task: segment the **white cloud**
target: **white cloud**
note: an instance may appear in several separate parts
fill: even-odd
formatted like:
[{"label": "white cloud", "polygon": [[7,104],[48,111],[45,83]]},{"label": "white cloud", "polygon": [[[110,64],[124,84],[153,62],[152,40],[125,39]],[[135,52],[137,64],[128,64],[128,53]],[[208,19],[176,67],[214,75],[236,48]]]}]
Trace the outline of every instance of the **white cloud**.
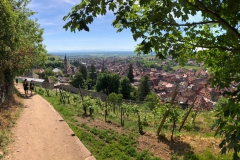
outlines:
[{"label": "white cloud", "polygon": [[81,2],[79,1],[81,0],[63,0],[63,2],[73,5],[75,5]]},{"label": "white cloud", "polygon": [[49,33],[44,33],[43,36],[45,36],[57,34],[58,33],[51,32]]},{"label": "white cloud", "polygon": [[62,25],[60,24],[49,22],[41,23],[41,22],[39,23],[43,26],[51,26]]}]

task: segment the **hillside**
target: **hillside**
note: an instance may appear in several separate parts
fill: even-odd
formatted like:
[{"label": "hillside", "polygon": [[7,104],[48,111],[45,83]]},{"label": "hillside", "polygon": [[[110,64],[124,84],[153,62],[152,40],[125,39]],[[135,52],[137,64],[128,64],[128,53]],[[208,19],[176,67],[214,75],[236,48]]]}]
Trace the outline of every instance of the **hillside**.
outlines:
[{"label": "hillside", "polygon": [[[108,107],[108,115],[106,116],[104,109],[104,103],[96,99],[89,99],[88,97],[84,97],[84,103],[81,102],[78,95],[74,95],[67,92],[62,91],[58,93],[50,91],[46,92],[42,89],[37,89],[37,92],[47,99],[62,116],[69,125],[76,135],[97,159],[148,159],[157,160],[183,159],[204,160],[208,159],[225,160],[231,159],[231,154],[227,154],[226,156],[219,154],[220,149],[218,148],[221,138],[219,137],[214,137],[215,131],[211,129],[214,119],[214,112],[202,112],[197,115],[194,128],[192,125],[192,116],[189,117],[182,131],[180,132],[176,131],[174,134],[174,141],[171,140],[171,129],[172,123],[168,120],[164,126],[164,128],[159,137],[156,136],[156,131],[161,119],[153,119],[151,112],[141,111],[143,134],[138,134],[138,128],[137,115],[130,111],[124,114],[124,126],[121,125],[120,120],[121,115],[118,109],[115,114],[112,109]],[[84,112],[83,104],[88,104],[87,109],[87,116]],[[94,109],[93,115],[89,117],[90,108]],[[181,121],[180,117],[176,127],[178,128]],[[127,110],[129,106],[124,105]],[[59,98],[61,94],[63,98]]]}]

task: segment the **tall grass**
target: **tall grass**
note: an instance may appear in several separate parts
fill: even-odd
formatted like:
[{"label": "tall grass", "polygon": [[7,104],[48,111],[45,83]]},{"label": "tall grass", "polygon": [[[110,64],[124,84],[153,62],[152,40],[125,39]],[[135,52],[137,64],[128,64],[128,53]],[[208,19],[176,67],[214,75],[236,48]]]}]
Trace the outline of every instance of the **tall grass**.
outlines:
[{"label": "tall grass", "polygon": [[20,115],[21,108],[23,105],[23,104],[22,100],[18,97],[22,95],[14,88],[12,97],[5,100],[7,101],[2,105],[5,107],[0,108],[0,159],[2,159],[7,152],[7,145],[12,141],[11,136],[12,134],[10,130],[16,123],[16,121]]}]

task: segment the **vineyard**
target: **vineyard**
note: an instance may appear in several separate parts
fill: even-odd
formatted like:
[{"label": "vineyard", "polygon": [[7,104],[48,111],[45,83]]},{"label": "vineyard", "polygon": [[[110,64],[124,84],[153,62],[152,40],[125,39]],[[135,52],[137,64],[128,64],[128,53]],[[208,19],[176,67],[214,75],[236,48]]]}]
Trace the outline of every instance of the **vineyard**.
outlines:
[{"label": "vineyard", "polygon": [[[89,96],[81,96],[81,88],[79,94],[75,94],[59,89],[53,90],[37,87],[35,91],[52,104],[55,109],[59,112],[74,132],[84,144],[97,159],[117,159],[158,160],[162,159],[165,160],[170,159],[175,160],[182,159],[186,160],[215,159],[231,159],[231,154],[224,155],[220,155],[218,146],[220,142],[220,137],[214,137],[215,131],[211,129],[215,119],[214,112],[204,112],[200,110],[191,110],[191,108],[183,110],[172,101],[166,104],[155,103],[150,101],[144,101],[140,104],[123,103],[122,99],[111,99],[110,95],[104,102],[99,98],[94,99]],[[174,95],[172,99],[174,100]]]}]

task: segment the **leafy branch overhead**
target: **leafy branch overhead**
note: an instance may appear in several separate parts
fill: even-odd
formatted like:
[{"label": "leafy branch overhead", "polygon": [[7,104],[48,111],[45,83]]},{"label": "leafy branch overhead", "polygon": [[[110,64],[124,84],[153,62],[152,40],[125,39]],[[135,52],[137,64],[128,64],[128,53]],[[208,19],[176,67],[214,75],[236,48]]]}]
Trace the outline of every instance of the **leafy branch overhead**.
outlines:
[{"label": "leafy branch overhead", "polygon": [[236,80],[235,76],[238,72],[236,65],[240,58],[237,53],[240,51],[240,44],[239,22],[240,16],[239,9],[240,2],[233,0],[219,1],[221,0],[207,0],[203,2],[199,0],[162,0],[158,1],[152,0],[111,0],[107,1],[101,0],[82,0],[81,3],[73,7],[71,12],[63,18],[67,23],[63,26],[67,31],[68,27],[73,33],[76,29],[81,30],[89,31],[89,25],[100,15],[113,14],[115,18],[112,23],[119,33],[124,29],[130,29],[134,40],[138,40],[142,41],[137,46],[135,50],[138,54],[147,54],[154,51],[158,57],[163,59],[170,55],[170,56],[183,64],[187,58],[195,58],[200,62],[204,61],[206,66],[212,69],[212,72],[216,73],[216,78],[212,82],[224,87],[228,86],[231,81]]},{"label": "leafy branch overhead", "polygon": [[39,23],[29,18],[35,13],[27,8],[28,0],[0,0],[0,26],[1,30],[0,37],[0,77],[4,77],[4,79],[0,80],[0,84],[8,83],[12,83],[12,78],[17,75],[21,75],[22,74],[34,66],[38,66],[43,65],[46,58],[46,52],[45,47],[42,42],[43,29],[39,28]]},{"label": "leafy branch overhead", "polygon": [[[141,41],[134,50],[139,54],[147,54],[155,51],[157,57],[164,59],[170,56],[181,64],[185,63],[188,58],[193,58],[200,62],[204,62],[204,64],[213,75],[210,80],[211,84],[219,88],[229,87],[232,82],[239,84],[240,78],[239,74],[240,70],[239,64],[240,60],[240,25],[239,21],[240,17],[240,1],[236,0],[174,0],[86,0],[82,0],[79,4],[73,7],[71,12],[63,18],[68,23],[63,27],[67,30],[69,27],[73,33],[76,29],[81,30],[89,31],[89,25],[100,15],[113,14],[114,18],[112,24],[119,33],[124,29],[129,29],[132,33],[133,39]],[[228,92],[227,97],[235,97],[234,102],[239,102],[240,98],[239,93],[240,89],[239,85],[232,92]],[[233,143],[232,138],[229,142],[225,134],[225,141],[232,145],[227,147],[230,149],[234,148],[235,153],[239,151],[239,143]],[[238,119],[237,115],[229,109],[226,109],[232,119]],[[220,130],[218,133],[225,130],[223,128],[228,126],[223,124],[223,126],[216,125]],[[233,131],[233,136],[240,137],[232,129],[229,133]],[[226,112],[224,108],[219,114]],[[223,144],[219,147],[223,148]]]}]

